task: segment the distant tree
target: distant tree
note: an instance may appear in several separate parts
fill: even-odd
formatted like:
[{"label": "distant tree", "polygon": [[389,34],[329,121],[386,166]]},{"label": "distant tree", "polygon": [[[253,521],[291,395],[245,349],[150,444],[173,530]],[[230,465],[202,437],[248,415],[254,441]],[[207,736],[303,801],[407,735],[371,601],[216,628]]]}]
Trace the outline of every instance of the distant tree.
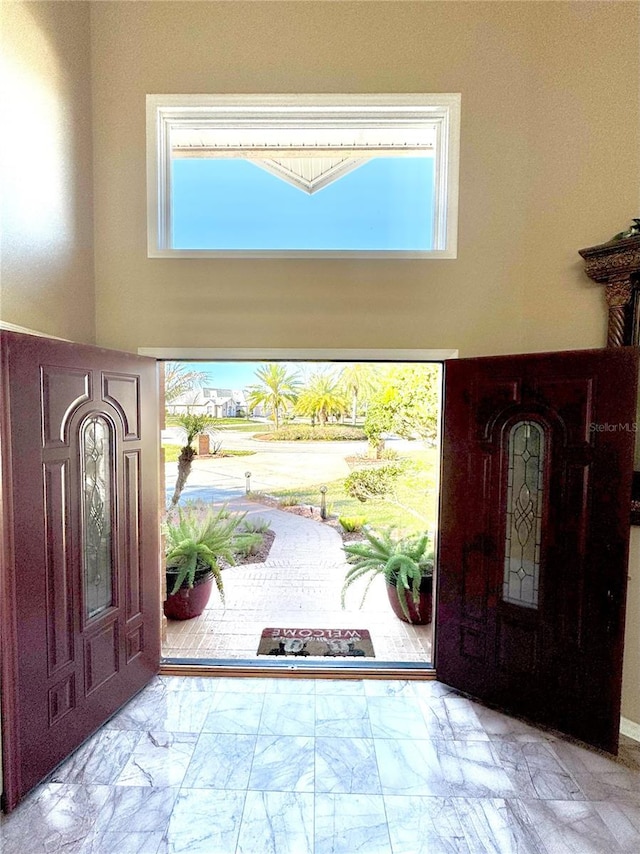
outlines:
[{"label": "distant tree", "polygon": [[330,372],[325,370],[313,374],[305,388],[301,392],[297,400],[295,409],[298,414],[312,418],[312,423],[317,419],[321,425],[325,425],[329,417],[334,416],[340,417],[347,411],[347,400],[344,392],[340,387],[338,379]]},{"label": "distant tree", "polygon": [[278,363],[268,363],[254,371],[259,383],[251,386],[247,389],[248,393],[248,401],[251,408],[262,405],[272,413],[275,429],[280,427],[280,411],[285,411],[288,405],[294,404],[297,398],[300,386],[297,373],[288,373],[285,365]]},{"label": "distant tree", "polygon": [[440,371],[437,365],[428,364],[424,365],[400,365],[389,370],[380,389],[374,396],[365,418],[364,429],[368,437],[371,449],[378,458],[384,446],[383,433],[391,433],[408,438],[418,438],[428,442],[434,442],[437,435],[438,418],[440,402]]},{"label": "distant tree", "polygon": [[436,364],[413,365],[401,365],[391,370],[390,379],[393,393],[389,394],[387,405],[392,413],[392,431],[398,435],[409,438],[418,438],[433,444],[437,437],[441,392],[441,368]]},{"label": "distant tree", "polygon": [[385,446],[384,433],[391,432],[392,422],[392,414],[386,406],[381,393],[377,397],[382,399],[375,399],[368,408],[363,428],[369,443],[369,456],[380,459]]},{"label": "distant tree", "polygon": [[340,374],[340,384],[350,396],[351,400],[351,416],[352,424],[356,425],[358,406],[359,402],[370,397],[376,388],[376,376],[374,368],[370,364],[362,363],[354,363],[345,365]]},{"label": "distant tree", "polygon": [[191,367],[191,363],[171,361],[164,362],[165,384],[165,403],[169,404],[173,402],[182,395],[194,390],[207,381],[207,373],[195,370]]}]

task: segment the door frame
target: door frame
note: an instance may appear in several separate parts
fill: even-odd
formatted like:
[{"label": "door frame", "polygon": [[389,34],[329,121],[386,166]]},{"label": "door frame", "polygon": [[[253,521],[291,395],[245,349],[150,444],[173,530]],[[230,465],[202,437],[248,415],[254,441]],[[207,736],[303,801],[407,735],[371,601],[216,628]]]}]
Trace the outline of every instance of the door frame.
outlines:
[{"label": "door frame", "polygon": [[[457,359],[459,355],[458,349],[407,349],[284,348],[175,348],[156,347],[152,348],[138,348],[138,355],[153,357],[160,361],[299,361],[407,363],[437,362],[443,365],[446,360]],[[206,675],[320,678],[419,679],[437,679],[433,658],[429,667],[415,666],[410,662],[397,667],[364,667],[348,662],[344,667],[336,663],[330,667],[314,664],[274,662],[257,664],[229,660],[229,664],[206,665],[198,663],[161,663],[161,673],[165,675]],[[432,624],[432,650],[435,650],[436,620]],[[442,397],[439,416],[441,424],[444,401]]]}]

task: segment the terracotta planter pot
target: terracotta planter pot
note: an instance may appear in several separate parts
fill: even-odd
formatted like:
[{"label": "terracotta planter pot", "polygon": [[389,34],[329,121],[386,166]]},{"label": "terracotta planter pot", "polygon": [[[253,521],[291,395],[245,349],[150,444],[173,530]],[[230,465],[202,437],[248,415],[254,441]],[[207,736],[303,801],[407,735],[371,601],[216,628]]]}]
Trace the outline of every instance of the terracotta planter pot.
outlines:
[{"label": "terracotta planter pot", "polygon": [[[213,574],[209,572],[196,575],[193,589],[183,585],[175,594],[168,594],[163,606],[165,616],[170,619],[185,620],[200,616],[208,603],[214,583]],[[176,574],[167,570],[167,591],[171,590],[175,584]]]},{"label": "terracotta planter pot", "polygon": [[400,604],[396,587],[387,580],[387,591],[390,603],[395,614],[399,619],[412,624],[421,625],[430,623],[432,619],[432,603],[433,577],[429,576],[422,579],[420,587],[420,599],[418,605],[416,606],[410,591],[404,591],[405,599],[409,615],[409,620],[404,613]]}]

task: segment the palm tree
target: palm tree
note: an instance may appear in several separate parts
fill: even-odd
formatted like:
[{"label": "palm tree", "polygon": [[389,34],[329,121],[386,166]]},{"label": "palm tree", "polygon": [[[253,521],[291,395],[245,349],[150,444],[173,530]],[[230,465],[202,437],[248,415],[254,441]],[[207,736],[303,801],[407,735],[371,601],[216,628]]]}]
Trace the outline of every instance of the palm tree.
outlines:
[{"label": "palm tree", "polygon": [[299,414],[311,417],[312,421],[317,417],[321,425],[325,424],[329,416],[334,415],[341,416],[347,409],[347,400],[345,395],[341,390],[337,380],[333,374],[327,371],[321,371],[312,375],[307,386],[299,396],[296,406],[296,410]]},{"label": "palm tree", "polygon": [[280,411],[286,409],[287,404],[292,404],[296,401],[300,384],[296,373],[288,373],[285,364],[269,363],[254,371],[260,383],[249,387],[248,392],[249,405],[253,407],[263,404],[273,415],[275,430],[279,428]]},{"label": "palm tree", "polygon": [[340,383],[350,396],[352,404],[351,411],[352,424],[355,425],[357,417],[358,401],[369,397],[375,389],[376,385],[376,378],[374,369],[371,365],[362,363],[347,364],[342,370],[340,376]]},{"label": "palm tree", "polygon": [[182,447],[178,459],[178,474],[173,495],[167,513],[171,512],[178,503],[191,471],[193,459],[197,453],[192,444],[198,436],[211,432],[216,420],[206,414],[197,414],[187,413],[178,416],[177,422],[183,429],[185,433],[185,443]]},{"label": "palm tree", "polygon": [[182,395],[193,390],[207,381],[208,376],[206,372],[203,372],[192,369],[190,363],[171,361],[166,361],[164,365],[165,399],[165,403],[169,404]]}]

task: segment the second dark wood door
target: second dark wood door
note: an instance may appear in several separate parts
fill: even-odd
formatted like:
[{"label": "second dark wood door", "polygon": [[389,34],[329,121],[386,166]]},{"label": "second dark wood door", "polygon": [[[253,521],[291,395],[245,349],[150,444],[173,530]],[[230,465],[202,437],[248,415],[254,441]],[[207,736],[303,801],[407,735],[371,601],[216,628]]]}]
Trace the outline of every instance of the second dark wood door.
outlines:
[{"label": "second dark wood door", "polygon": [[451,361],[446,364],[439,554],[436,660],[437,678],[476,697],[614,752],[618,742],[631,487],[638,353],[632,348]]}]

